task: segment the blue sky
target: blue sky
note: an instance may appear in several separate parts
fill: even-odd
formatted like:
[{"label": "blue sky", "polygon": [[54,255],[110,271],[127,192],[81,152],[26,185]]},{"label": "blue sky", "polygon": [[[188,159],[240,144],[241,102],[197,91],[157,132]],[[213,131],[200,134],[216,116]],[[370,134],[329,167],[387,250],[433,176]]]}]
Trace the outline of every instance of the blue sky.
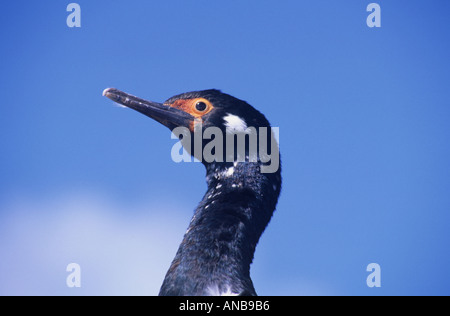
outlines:
[{"label": "blue sky", "polygon": [[[82,28],[67,28],[66,1],[5,2],[0,13],[0,87],[1,97],[0,136],[0,294],[84,295],[121,294],[156,295],[194,210],[206,189],[203,166],[197,163],[174,164],[169,155],[174,142],[168,129],[140,114],[117,106],[101,95],[104,88],[114,87],[157,102],[186,91],[215,88],[245,100],[265,114],[274,126],[279,127],[283,172],[283,191],[275,214],[258,246],[251,272],[257,293],[266,295],[450,295],[449,253],[450,191],[450,102],[448,96],[450,77],[448,16],[450,5],[447,1],[380,1],[382,28],[373,29],[366,26],[368,1],[80,1]],[[66,287],[66,265],[72,262],[81,264],[82,288],[74,289]],[[366,286],[366,265],[378,262],[382,271],[382,287],[374,289]]]}]

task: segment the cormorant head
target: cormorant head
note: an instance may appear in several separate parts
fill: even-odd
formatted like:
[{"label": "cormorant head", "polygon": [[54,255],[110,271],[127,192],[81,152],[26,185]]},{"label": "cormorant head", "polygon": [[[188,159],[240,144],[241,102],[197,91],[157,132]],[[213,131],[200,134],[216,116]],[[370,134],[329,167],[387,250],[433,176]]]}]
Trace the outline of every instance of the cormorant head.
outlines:
[{"label": "cormorant head", "polygon": [[[260,160],[259,152],[261,143],[265,143],[270,151],[273,138],[270,125],[266,117],[246,102],[214,89],[184,93],[170,98],[163,103],[144,100],[113,88],[104,89],[103,95],[118,103],[135,110],[161,123],[173,131],[182,129],[186,132],[174,133],[181,138],[189,137],[194,141],[188,142],[182,142],[186,150],[192,155],[199,158],[195,149],[195,141],[199,139],[194,136],[195,132],[201,131],[202,139],[200,150],[201,152],[211,140],[217,140],[219,129],[223,136],[222,141],[215,143],[215,151],[222,146],[223,152],[226,156],[229,143],[226,139],[226,135],[246,135],[249,140],[244,146],[245,157],[240,157],[246,159],[252,159],[252,141],[255,148],[254,159]],[[236,141],[231,145],[233,150],[233,158],[223,156],[222,162],[234,162],[238,158],[240,142]],[[264,135],[265,141],[261,142],[260,128],[266,128]],[[207,159],[198,159],[206,165],[211,162]],[[251,137],[255,132],[258,138]]]}]

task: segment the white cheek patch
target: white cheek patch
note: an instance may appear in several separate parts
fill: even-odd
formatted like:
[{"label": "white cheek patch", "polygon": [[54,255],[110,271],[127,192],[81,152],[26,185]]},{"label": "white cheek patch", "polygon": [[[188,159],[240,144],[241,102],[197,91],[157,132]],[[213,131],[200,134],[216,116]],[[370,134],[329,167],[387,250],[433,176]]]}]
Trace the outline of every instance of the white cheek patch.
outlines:
[{"label": "white cheek patch", "polygon": [[227,114],[224,118],[226,128],[226,132],[231,134],[236,133],[242,132],[246,132],[247,128],[247,124],[246,124],[245,120],[244,120],[238,116],[231,114],[227,113]]}]

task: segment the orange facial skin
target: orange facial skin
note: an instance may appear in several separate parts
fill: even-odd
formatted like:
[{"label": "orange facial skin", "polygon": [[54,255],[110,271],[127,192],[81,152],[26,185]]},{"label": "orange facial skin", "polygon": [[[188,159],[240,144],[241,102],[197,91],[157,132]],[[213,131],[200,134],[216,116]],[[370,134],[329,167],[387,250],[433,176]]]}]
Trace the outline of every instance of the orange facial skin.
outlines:
[{"label": "orange facial skin", "polygon": [[178,109],[179,109],[191,115],[196,118],[190,123],[189,129],[193,132],[196,123],[203,123],[202,117],[213,110],[214,106],[207,99],[201,98],[196,98],[194,99],[180,99],[175,101],[171,104],[164,104]]}]

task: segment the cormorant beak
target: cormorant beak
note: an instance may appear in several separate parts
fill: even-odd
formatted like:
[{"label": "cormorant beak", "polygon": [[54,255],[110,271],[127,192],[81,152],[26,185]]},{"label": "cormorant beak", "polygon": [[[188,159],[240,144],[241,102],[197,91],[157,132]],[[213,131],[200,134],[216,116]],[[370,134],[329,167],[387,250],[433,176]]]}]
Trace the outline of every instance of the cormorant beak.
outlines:
[{"label": "cormorant beak", "polygon": [[115,102],[137,111],[159,122],[172,130],[176,127],[189,127],[194,118],[193,116],[179,109],[160,103],[145,100],[126,93],[114,88],[108,88],[103,91],[103,95]]}]

